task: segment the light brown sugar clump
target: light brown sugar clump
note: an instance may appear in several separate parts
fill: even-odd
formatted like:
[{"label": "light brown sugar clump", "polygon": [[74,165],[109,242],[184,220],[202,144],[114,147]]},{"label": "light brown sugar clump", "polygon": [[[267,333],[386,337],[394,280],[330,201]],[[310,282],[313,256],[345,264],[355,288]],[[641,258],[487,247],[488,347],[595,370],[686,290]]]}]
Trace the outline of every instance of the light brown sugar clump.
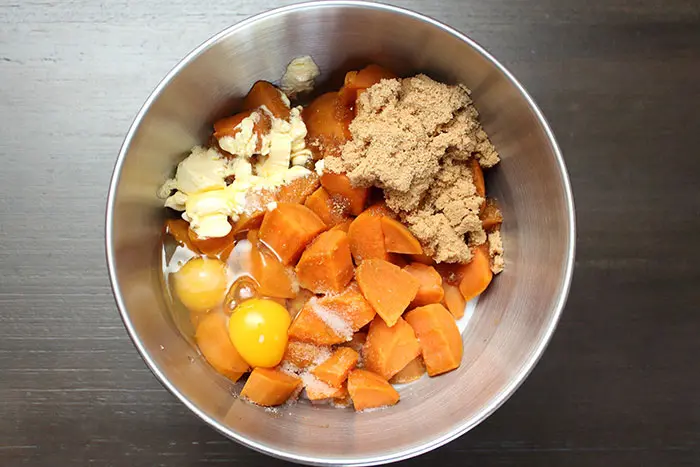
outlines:
[{"label": "light brown sugar clump", "polygon": [[479,218],[479,209],[484,199],[477,195],[468,161],[475,157],[482,167],[491,167],[499,161],[498,154],[478,121],[478,114],[472,103],[468,90],[462,86],[450,86],[435,81],[423,74],[411,78],[384,80],[366,90],[358,99],[356,117],[350,125],[352,139],[343,146],[340,157],[328,157],[325,163],[326,170],[333,172],[345,172],[355,186],[377,186],[384,189],[387,205],[400,216],[428,253],[438,262],[467,262],[471,257],[468,244],[482,244],[487,240]]}]

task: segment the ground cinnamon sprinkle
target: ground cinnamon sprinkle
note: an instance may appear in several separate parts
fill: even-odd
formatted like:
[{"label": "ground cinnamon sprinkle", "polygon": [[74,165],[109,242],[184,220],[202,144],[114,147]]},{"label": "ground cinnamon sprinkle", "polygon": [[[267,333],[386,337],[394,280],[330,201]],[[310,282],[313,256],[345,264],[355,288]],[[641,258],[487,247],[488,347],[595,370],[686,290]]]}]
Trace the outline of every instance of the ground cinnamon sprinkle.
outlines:
[{"label": "ground cinnamon sprinkle", "polygon": [[465,237],[469,244],[482,245],[487,239],[479,218],[479,208],[484,200],[477,195],[468,161],[475,156],[482,167],[491,167],[499,161],[499,156],[478,121],[478,114],[465,87],[444,85],[422,74],[408,79],[383,80],[362,93],[357,102],[357,115],[350,125],[352,140],[343,146],[340,157],[328,157],[325,161],[325,169],[332,172],[346,172],[352,183],[358,186],[377,186],[383,189],[388,206],[397,213],[437,262],[468,262],[471,256]]}]

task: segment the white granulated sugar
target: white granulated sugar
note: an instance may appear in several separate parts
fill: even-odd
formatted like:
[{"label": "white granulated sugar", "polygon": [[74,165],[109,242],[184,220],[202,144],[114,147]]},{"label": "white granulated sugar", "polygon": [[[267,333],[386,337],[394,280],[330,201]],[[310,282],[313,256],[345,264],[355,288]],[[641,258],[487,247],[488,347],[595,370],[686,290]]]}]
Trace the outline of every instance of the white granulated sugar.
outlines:
[{"label": "white granulated sugar", "polygon": [[326,361],[330,357],[332,353],[329,347],[318,347],[317,353],[314,357],[313,362],[313,367],[317,366]]},{"label": "white granulated sugar", "polygon": [[298,376],[302,371],[302,370],[292,363],[287,361],[283,361],[278,367],[279,371],[292,376]]},{"label": "white granulated sugar", "polygon": [[310,388],[314,391],[327,397],[332,397],[336,392],[338,390],[330,386],[317,378],[309,372],[304,372],[301,376],[302,381],[305,388]]},{"label": "white granulated sugar", "polygon": [[315,297],[308,301],[312,311],[330,328],[339,336],[343,338],[347,341],[351,340],[353,336],[353,329],[349,322],[339,316],[332,310],[318,303],[318,299]]}]

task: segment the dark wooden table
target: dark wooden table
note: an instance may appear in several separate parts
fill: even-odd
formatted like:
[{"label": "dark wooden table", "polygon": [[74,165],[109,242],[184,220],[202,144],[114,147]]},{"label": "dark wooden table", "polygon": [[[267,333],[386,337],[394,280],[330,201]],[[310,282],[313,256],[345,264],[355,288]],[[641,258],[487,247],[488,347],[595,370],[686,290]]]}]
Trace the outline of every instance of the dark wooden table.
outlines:
[{"label": "dark wooden table", "polygon": [[[696,0],[507,0],[434,2],[407,0],[396,3],[444,20],[477,40],[513,71],[533,95],[552,124],[568,164],[577,204],[578,248],[574,282],[563,319],[546,354],[529,379],[504,407],[468,435],[406,465],[629,466],[700,465],[700,136],[700,3]],[[106,273],[103,249],[103,207],[114,160],[130,121],[155,84],[187,52],[218,30],[278,3],[273,1],[97,0],[3,0],[0,11],[0,465],[56,466],[73,465],[186,466],[231,463],[254,466],[283,464],[224,439],[190,413],[156,381],[131,345],[115,307]]]}]

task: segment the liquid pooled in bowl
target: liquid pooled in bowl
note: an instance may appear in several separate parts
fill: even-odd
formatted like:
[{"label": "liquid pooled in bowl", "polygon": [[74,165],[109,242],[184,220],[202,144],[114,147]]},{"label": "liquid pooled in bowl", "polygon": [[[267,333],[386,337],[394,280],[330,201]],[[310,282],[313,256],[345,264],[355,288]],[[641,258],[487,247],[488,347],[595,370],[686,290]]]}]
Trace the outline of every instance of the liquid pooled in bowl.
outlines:
[{"label": "liquid pooled in bowl", "polygon": [[[441,84],[424,75],[401,79],[381,66],[373,65],[347,73],[341,90],[317,96],[307,107],[292,106],[288,96],[267,81],[255,82],[238,113],[215,122],[209,147],[195,147],[160,191],[167,208],[179,214],[166,222],[164,241],[164,279],[177,316],[188,315],[186,322],[202,355],[215,370],[233,381],[246,380],[240,396],[261,406],[275,406],[300,397],[360,411],[397,404],[400,396],[393,385],[408,383],[428,374],[431,378],[454,370],[462,363],[462,337],[456,321],[464,316],[466,303],[481,294],[503,267],[503,249],[500,237],[501,213],[494,201],[487,198],[482,169],[492,167],[500,158],[482,128],[466,87]],[[286,89],[293,94],[307,92],[317,73],[305,58],[291,63],[305,73],[291,92],[294,76],[285,76]]]}]

